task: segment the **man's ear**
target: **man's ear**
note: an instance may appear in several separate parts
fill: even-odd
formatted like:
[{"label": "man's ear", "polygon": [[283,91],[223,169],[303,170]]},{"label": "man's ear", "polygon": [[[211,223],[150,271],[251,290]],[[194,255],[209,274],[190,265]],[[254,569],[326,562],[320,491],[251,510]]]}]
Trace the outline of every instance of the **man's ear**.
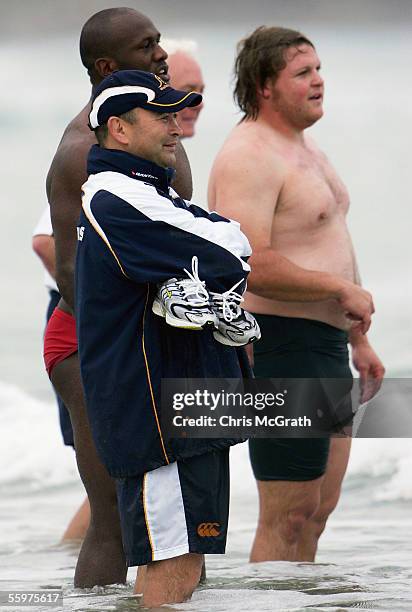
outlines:
[{"label": "man's ear", "polygon": [[119,68],[115,60],[111,58],[97,58],[94,63],[95,69],[96,71],[102,79],[108,76],[113,72]]},{"label": "man's ear", "polygon": [[107,123],[108,131],[110,135],[117,143],[125,145],[129,144],[129,139],[125,129],[125,122],[117,116],[113,116],[108,119]]},{"label": "man's ear", "polygon": [[268,78],[263,85],[264,86],[257,86],[257,90],[258,96],[262,97],[264,99],[268,99],[272,96],[273,90],[274,81],[273,78]]}]

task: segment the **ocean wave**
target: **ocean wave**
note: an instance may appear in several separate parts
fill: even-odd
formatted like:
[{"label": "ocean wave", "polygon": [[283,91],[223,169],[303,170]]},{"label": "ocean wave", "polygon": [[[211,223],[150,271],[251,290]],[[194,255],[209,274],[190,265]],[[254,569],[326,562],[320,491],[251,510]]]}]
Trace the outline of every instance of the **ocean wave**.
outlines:
[{"label": "ocean wave", "polygon": [[[51,487],[65,486],[78,481],[78,475],[73,451],[62,443],[55,403],[38,400],[17,387],[0,381],[0,410],[2,426],[2,443],[0,447],[0,464],[7,467],[0,472],[0,488],[23,485],[33,491]],[[412,498],[412,485],[410,477],[412,469],[412,449],[409,439],[354,439],[347,475],[348,480],[363,478],[370,480],[376,478],[381,479],[373,498],[379,501],[408,500]],[[245,500],[256,490],[249,462],[247,443],[233,448],[231,454],[231,470],[233,490],[236,496]]]},{"label": "ocean wave", "polygon": [[68,484],[78,481],[78,477],[74,454],[71,448],[64,447],[59,429],[56,404],[38,400],[17,387],[0,381],[0,411],[2,427],[2,441],[0,447],[0,463],[2,467],[0,474],[0,490],[12,486],[24,485],[25,490],[36,490]]},{"label": "ocean wave", "polygon": [[357,439],[353,440],[351,455],[347,475],[348,479],[363,477],[370,479],[378,478],[382,481],[373,494],[373,499],[377,501],[384,501],[407,500],[412,499],[412,484],[410,476],[412,469],[412,449],[410,439],[386,438],[384,439]]}]

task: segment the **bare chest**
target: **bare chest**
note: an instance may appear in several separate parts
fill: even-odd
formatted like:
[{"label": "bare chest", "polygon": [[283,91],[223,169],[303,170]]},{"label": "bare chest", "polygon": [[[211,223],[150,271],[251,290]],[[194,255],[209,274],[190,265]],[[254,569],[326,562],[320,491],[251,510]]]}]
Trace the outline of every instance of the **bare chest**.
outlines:
[{"label": "bare chest", "polygon": [[305,153],[293,157],[288,168],[275,212],[275,224],[286,230],[289,228],[295,232],[298,228],[304,231],[314,231],[332,222],[338,217],[345,217],[349,206],[349,197],[346,188],[327,158],[321,153]]}]

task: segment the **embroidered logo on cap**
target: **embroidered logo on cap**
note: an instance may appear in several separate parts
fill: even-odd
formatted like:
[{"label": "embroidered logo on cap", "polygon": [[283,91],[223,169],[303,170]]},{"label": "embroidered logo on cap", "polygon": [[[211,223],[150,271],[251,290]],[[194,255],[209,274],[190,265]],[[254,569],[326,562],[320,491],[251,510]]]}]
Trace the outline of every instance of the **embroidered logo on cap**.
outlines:
[{"label": "embroidered logo on cap", "polygon": [[162,91],[170,86],[159,77],[157,75],[153,75],[159,83],[159,89]]}]

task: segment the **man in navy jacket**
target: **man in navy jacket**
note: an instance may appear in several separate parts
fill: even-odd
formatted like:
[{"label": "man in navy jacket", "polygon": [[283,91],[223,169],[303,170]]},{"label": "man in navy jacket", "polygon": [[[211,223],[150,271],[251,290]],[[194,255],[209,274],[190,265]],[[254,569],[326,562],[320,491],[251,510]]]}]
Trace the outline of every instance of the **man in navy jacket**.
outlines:
[{"label": "man in navy jacket", "polygon": [[175,152],[182,131],[176,120],[176,113],[183,108],[200,104],[202,95],[174,90],[157,76],[140,71],[119,71],[106,78],[95,90],[89,120],[100,145],[92,147],[88,161],[89,178],[83,187],[82,213],[79,224],[76,276],[76,314],[81,370],[92,433],[99,453],[110,474],[116,478],[124,544],[128,565],[148,565],[143,594],[143,605],[152,606],[181,601],[190,597],[198,582],[204,553],[224,553],[228,514],[228,448],[240,440],[228,439],[165,439],[160,424],[160,386],[162,378],[200,378],[241,377],[237,350],[215,341],[211,331],[194,332],[170,327],[150,310],[159,285],[173,277],[182,277],[195,255],[199,262],[199,275],[211,292],[224,293],[248,275],[250,247],[238,224],[181,199],[170,186],[176,159]]}]

